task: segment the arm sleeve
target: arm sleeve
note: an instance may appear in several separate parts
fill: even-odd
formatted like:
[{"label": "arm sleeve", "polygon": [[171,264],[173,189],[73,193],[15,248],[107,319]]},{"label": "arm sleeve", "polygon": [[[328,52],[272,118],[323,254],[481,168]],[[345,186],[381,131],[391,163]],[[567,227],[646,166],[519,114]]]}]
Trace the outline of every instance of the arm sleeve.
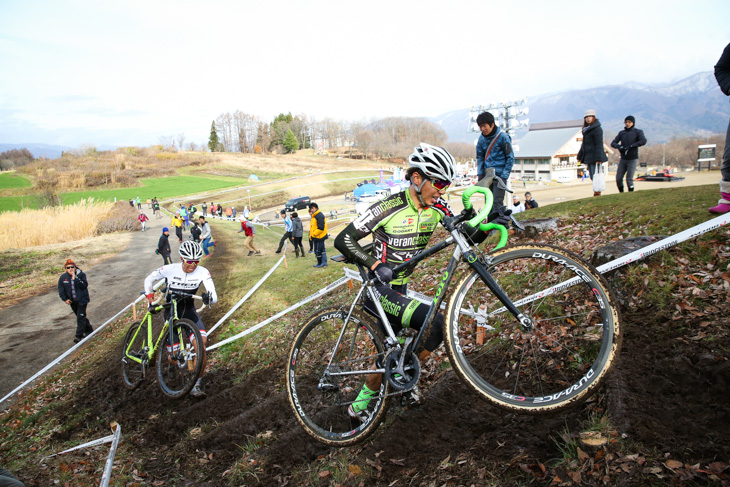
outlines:
[{"label": "arm sleeve", "polygon": [[167,277],[164,272],[164,266],[157,269],[150,274],[145,278],[144,285],[145,294],[151,294],[153,291],[153,287],[154,283]]},{"label": "arm sleeve", "polygon": [[77,281],[79,289],[87,289],[88,287],[88,283],[86,275],[82,271],[78,270],[80,271],[76,274],[76,276],[75,280]]},{"label": "arm sleeve", "polygon": [[647,140],[643,131],[644,130],[638,130],[637,128],[638,132],[638,136],[639,136],[637,141],[634,145],[634,147],[638,147],[643,146],[647,143]]},{"label": "arm sleeve", "polygon": [[358,241],[368,235],[357,230],[354,223],[350,223],[339,234],[336,238],[334,244],[335,248],[341,252],[347,259],[355,261],[366,266],[369,270],[377,260],[365,251]]},{"label": "arm sleeve", "polygon": [[618,149],[621,147],[619,144],[621,132],[619,132],[613,140],[610,145],[612,147]]},{"label": "arm sleeve", "polygon": [[210,304],[217,303],[217,295],[214,284],[209,272],[208,273],[207,277],[203,279],[203,284],[206,290],[210,294],[211,298]]},{"label": "arm sleeve", "polygon": [[596,141],[595,148],[595,162],[598,163],[603,162],[605,155],[603,144],[603,130],[599,125],[594,131],[595,143]]},{"label": "arm sleeve", "polygon": [[724,49],[723,53],[714,68],[714,74],[719,86],[724,94],[730,96],[730,44]]},{"label": "arm sleeve", "polygon": [[58,284],[58,290],[59,296],[62,301],[65,301],[69,298],[67,298],[65,293],[65,289],[63,285],[63,277],[62,275],[59,279]]},{"label": "arm sleeve", "polygon": [[482,136],[480,136],[476,148],[476,153],[477,169],[478,175],[482,175],[485,171],[484,164],[484,158],[486,150],[483,144],[483,140],[484,140]]},{"label": "arm sleeve", "polygon": [[505,164],[504,169],[501,176],[505,183],[509,178],[510,174],[515,161],[515,158],[511,143],[511,139],[508,134],[504,134],[503,143],[502,149],[505,154]]}]

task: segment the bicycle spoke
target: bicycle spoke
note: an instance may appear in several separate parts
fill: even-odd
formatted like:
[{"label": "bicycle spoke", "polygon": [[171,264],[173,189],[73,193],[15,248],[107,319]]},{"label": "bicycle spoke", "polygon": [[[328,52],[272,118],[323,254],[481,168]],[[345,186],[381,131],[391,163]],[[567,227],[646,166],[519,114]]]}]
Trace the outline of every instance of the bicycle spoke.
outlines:
[{"label": "bicycle spoke", "polygon": [[[524,329],[496,298],[475,273],[462,277],[449,305],[447,344],[456,372],[486,398],[502,406],[516,409],[531,408],[539,409],[563,403],[597,385],[598,381],[610,366],[615,350],[610,345],[617,337],[613,333],[617,326],[618,313],[611,304],[609,292],[596,271],[592,271],[568,252],[550,246],[530,247],[515,247],[519,250],[505,250],[493,257],[489,272],[513,303],[519,303],[516,308],[533,322],[530,329]],[[540,293],[577,277],[584,276],[576,284],[545,295]],[[484,336],[483,346],[476,344],[475,330]],[[473,303],[481,309],[480,314],[466,309]],[[463,311],[454,314],[451,309]]]}]

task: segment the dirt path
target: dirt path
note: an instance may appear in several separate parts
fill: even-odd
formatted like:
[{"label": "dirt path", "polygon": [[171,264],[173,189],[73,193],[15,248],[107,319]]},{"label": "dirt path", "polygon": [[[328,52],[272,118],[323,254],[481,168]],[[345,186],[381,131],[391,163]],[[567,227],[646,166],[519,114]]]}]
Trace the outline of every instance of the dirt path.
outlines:
[{"label": "dirt path", "polygon": [[[44,367],[72,346],[76,324],[76,319],[70,307],[61,302],[55,285],[47,292],[0,311],[0,370],[0,399]],[[162,265],[162,258],[154,253],[163,226],[169,225],[169,218],[150,220],[147,232],[136,232],[128,247],[114,257],[84,271],[88,277],[91,301],[88,307],[88,315],[93,327],[102,324],[137,297],[136,290],[142,291],[144,278],[157,266]],[[177,251],[178,243],[173,233],[170,239],[173,253]]]}]

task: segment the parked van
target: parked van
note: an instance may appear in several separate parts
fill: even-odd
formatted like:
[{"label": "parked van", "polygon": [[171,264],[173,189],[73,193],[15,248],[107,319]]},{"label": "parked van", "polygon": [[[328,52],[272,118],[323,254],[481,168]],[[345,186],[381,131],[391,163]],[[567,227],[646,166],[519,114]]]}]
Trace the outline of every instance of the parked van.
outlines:
[{"label": "parked van", "polygon": [[307,208],[311,201],[310,197],[306,196],[301,196],[303,197],[298,197],[288,200],[285,206],[285,210],[288,212],[292,212],[298,210]]}]

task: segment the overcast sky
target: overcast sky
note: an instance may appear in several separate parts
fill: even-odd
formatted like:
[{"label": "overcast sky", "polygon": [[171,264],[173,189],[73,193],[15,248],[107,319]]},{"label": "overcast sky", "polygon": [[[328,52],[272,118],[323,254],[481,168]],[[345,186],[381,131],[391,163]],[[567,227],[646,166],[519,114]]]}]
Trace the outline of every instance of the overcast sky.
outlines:
[{"label": "overcast sky", "polygon": [[436,116],[448,111],[511,98],[629,82],[666,83],[712,69],[730,38],[730,0],[662,1],[518,1],[322,1],[286,0],[266,1],[68,1],[0,0],[0,143],[42,143],[66,145],[148,145],[158,143],[161,136],[185,133],[188,142],[206,143],[211,123],[220,113],[240,110],[270,120],[278,113],[306,114],[319,119],[359,120],[387,116]]}]

